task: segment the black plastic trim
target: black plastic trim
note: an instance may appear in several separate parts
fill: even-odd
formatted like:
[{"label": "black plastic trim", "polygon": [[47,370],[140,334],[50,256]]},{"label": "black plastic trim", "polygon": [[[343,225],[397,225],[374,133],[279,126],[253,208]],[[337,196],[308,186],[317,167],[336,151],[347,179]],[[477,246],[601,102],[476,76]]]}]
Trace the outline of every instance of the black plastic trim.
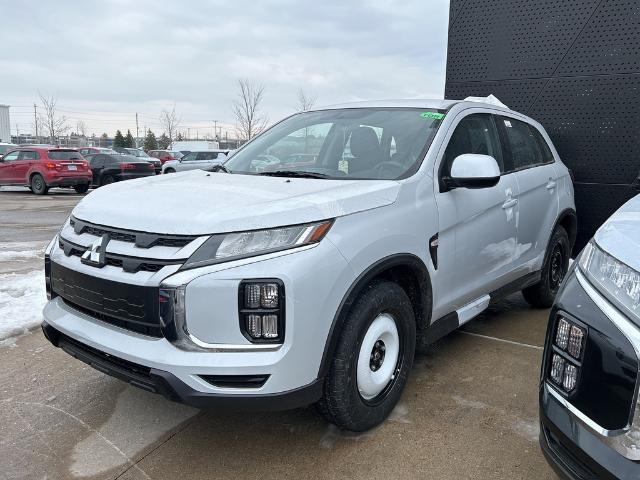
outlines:
[{"label": "black plastic trim", "polygon": [[395,254],[382,259],[372,265],[357,277],[345,294],[334,316],[326,342],[318,374],[319,379],[323,378],[328,373],[336,346],[344,324],[347,314],[362,291],[371,281],[384,272],[394,267],[407,266],[417,273],[421,286],[419,302],[423,311],[415,312],[418,332],[425,332],[430,323],[432,304],[430,276],[427,267],[420,258],[412,254]]}]

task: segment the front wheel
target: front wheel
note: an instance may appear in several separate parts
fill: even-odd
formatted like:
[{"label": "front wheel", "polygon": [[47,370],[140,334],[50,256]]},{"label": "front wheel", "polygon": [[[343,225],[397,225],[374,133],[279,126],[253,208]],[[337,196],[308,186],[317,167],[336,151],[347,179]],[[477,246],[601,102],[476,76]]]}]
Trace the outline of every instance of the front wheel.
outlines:
[{"label": "front wheel", "polygon": [[37,195],[44,195],[48,192],[48,188],[44,179],[40,174],[34,174],[31,179],[30,188],[33,193]]},{"label": "front wheel", "polygon": [[384,281],[370,284],[359,297],[347,318],[328,374],[325,380],[323,395],[317,406],[318,411],[330,422],[345,430],[364,431],[372,428],[384,421],[399,400],[407,380],[413,361],[416,337],[415,317],[410,300],[404,290],[395,283]]},{"label": "front wheel", "polygon": [[539,308],[547,308],[551,307],[555,299],[557,293],[568,269],[571,250],[569,238],[565,229],[561,226],[557,226],[553,232],[545,255],[540,281],[536,284],[526,288],[522,292],[525,299],[531,306]]},{"label": "front wheel", "polygon": [[171,168],[168,168],[162,173],[166,174],[175,173],[175,170]]}]

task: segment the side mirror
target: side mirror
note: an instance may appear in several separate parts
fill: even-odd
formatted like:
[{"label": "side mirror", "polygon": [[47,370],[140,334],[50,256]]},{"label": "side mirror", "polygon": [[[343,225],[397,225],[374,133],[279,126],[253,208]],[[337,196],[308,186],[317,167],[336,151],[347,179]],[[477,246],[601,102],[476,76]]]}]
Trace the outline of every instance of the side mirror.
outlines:
[{"label": "side mirror", "polygon": [[443,178],[445,184],[449,189],[458,188],[479,189],[492,187],[498,184],[501,173],[497,161],[492,156],[479,154],[464,154],[455,158],[452,164],[450,177]]}]

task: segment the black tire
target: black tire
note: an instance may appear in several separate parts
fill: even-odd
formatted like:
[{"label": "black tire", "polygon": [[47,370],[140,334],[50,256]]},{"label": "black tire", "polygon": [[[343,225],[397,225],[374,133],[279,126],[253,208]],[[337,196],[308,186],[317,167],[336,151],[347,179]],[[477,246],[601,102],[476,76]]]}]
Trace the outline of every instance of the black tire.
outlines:
[{"label": "black tire", "polygon": [[30,188],[33,193],[37,195],[45,195],[48,191],[48,187],[44,179],[40,174],[36,173],[31,178],[30,184]]},{"label": "black tire", "polygon": [[89,189],[89,183],[85,183],[87,184],[83,184],[77,185],[73,187],[76,192],[76,193],[81,194],[86,193]]},{"label": "black tire", "polygon": [[114,183],[115,179],[112,175],[106,174],[101,178],[100,183],[101,186],[110,185],[108,184]]},{"label": "black tire", "polygon": [[[415,316],[410,299],[400,285],[387,281],[379,281],[368,285],[357,300],[349,313],[340,336],[332,362],[324,383],[323,396],[316,405],[318,412],[329,422],[343,429],[357,432],[369,430],[385,420],[399,400],[411,369],[415,352],[416,334]],[[394,321],[399,337],[399,352],[393,375],[382,391],[373,398],[365,399],[359,391],[357,367],[361,346],[370,327],[381,314],[385,314]],[[371,352],[371,362],[379,342],[378,340]],[[384,342],[382,348],[382,363],[384,360]],[[371,366],[371,371],[377,371]]]},{"label": "black tire", "polygon": [[176,173],[175,172],[175,170],[171,168],[167,168],[164,172],[164,174]]},{"label": "black tire", "polygon": [[532,306],[538,308],[547,308],[551,307],[561,284],[568,270],[571,251],[571,247],[568,235],[565,229],[561,226],[557,226],[554,231],[548,244],[543,265],[541,272],[541,278],[538,283],[522,290],[522,293],[526,301]]}]

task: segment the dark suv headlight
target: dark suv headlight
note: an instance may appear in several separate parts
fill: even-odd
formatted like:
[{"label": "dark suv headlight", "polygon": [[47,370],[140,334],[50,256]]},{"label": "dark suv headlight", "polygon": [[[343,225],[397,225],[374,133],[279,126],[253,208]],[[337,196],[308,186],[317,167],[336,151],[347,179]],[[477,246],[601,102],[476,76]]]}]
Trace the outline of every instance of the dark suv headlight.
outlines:
[{"label": "dark suv headlight", "polygon": [[594,286],[609,300],[637,319],[640,318],[640,273],[623,263],[604,251],[592,240],[585,248],[580,257],[579,263],[581,271],[585,274]]}]

